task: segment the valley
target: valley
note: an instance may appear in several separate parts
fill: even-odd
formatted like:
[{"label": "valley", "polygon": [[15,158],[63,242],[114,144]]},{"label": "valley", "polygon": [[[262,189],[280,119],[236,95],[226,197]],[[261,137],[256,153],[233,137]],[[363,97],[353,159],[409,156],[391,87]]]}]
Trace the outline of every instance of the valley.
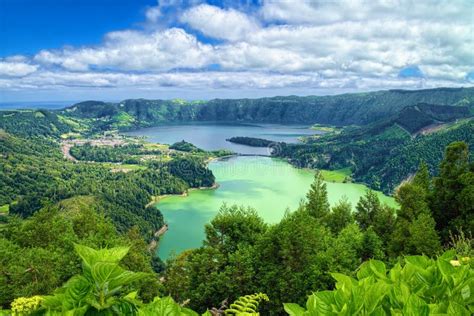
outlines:
[{"label": "valley", "polygon": [[[190,307],[199,311],[216,305],[227,297],[236,298],[255,289],[269,294],[271,300],[262,310],[281,314],[288,299],[302,305],[313,289],[328,289],[332,285],[330,270],[353,275],[363,261],[372,258],[389,265],[409,254],[436,255],[446,248],[469,249],[470,237],[464,237],[472,231],[472,159],[470,153],[474,144],[473,89],[442,89],[414,91],[386,91],[363,94],[320,97],[284,97],[238,100],[215,100],[191,103],[162,100],[127,100],[116,103],[92,101],[82,102],[60,110],[0,110],[0,240],[5,251],[1,273],[8,274],[8,279],[0,279],[0,305],[8,307],[15,298],[33,294],[47,295],[73,275],[80,273],[80,259],[73,251],[83,251],[77,244],[98,248],[130,245],[130,254],[122,260],[128,269],[149,275],[136,287],[144,301],[165,292],[179,302],[191,298]],[[32,264],[48,278],[38,278],[37,272],[26,272]],[[16,256],[20,251],[24,254],[20,262]],[[450,240],[456,231],[456,243]]]},{"label": "valley", "polygon": [[382,0],[368,1],[338,0],[179,1],[161,0],[8,0],[0,2],[0,299],[0,316],[474,316],[474,0],[445,1]]}]

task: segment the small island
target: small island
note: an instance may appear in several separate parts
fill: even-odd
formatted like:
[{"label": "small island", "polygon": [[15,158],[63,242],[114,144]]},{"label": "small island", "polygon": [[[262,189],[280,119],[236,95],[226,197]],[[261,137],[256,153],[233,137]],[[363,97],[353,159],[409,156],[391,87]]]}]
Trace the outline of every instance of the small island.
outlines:
[{"label": "small island", "polygon": [[275,142],[265,139],[251,137],[247,137],[240,136],[236,137],[232,137],[228,139],[225,140],[232,143],[233,143],[245,145],[255,147],[267,147],[271,146],[276,143]]}]

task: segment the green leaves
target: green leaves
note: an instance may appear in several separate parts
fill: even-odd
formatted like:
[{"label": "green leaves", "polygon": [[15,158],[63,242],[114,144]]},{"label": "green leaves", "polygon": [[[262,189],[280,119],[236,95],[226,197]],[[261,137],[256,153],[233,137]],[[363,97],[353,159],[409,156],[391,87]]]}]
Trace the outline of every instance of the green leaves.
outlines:
[{"label": "green leaves", "polygon": [[81,315],[87,312],[89,313],[102,312],[106,314],[121,314],[134,315],[142,303],[136,299],[136,292],[132,292],[122,296],[123,291],[132,283],[145,278],[149,274],[136,272],[128,271],[119,266],[119,262],[128,253],[129,247],[121,247],[97,250],[81,245],[75,244],[75,249],[83,261],[83,274],[75,276],[68,281],[56,294],[45,298],[43,305],[49,312],[53,314],[58,312],[64,314]]},{"label": "green leaves", "polygon": [[305,314],[306,310],[302,307],[297,304],[293,303],[285,303],[284,306],[284,310],[291,316],[301,316]]},{"label": "green leaves", "polygon": [[92,267],[92,277],[96,284],[102,287],[107,285],[109,291],[113,292],[118,288],[124,285],[126,285],[144,278],[149,275],[145,273],[138,273],[124,270],[116,264],[112,263],[104,262],[96,262]]},{"label": "green leaves", "polygon": [[162,298],[155,298],[153,302],[142,308],[138,312],[138,316],[197,316],[197,313],[189,309],[182,307],[178,304],[170,297],[166,297]]},{"label": "green leaves", "polygon": [[434,260],[424,256],[406,256],[404,265],[396,264],[389,272],[382,261],[372,260],[363,263],[357,272],[357,280],[345,275],[337,273],[331,274],[337,281],[335,291],[322,291],[315,293],[308,298],[306,310],[298,305],[294,304],[285,304],[285,311],[290,315],[384,315],[388,314],[409,316],[442,314],[447,315],[470,315],[474,313],[474,298],[472,294],[474,287],[474,270],[467,264],[461,264],[457,261],[460,266],[453,266],[448,260],[453,259],[453,253],[449,252]]},{"label": "green leaves", "polygon": [[258,307],[260,302],[264,301],[268,301],[269,299],[267,295],[262,293],[254,293],[256,294],[242,296],[229,306],[229,308],[225,311],[225,315],[260,315],[257,313]]},{"label": "green leaves", "polygon": [[117,264],[125,257],[129,250],[129,247],[118,247],[107,249],[101,249],[97,250],[83,245],[75,244],[74,247],[77,253],[81,258],[86,265],[91,266],[95,263],[100,261],[101,262],[108,262]]}]

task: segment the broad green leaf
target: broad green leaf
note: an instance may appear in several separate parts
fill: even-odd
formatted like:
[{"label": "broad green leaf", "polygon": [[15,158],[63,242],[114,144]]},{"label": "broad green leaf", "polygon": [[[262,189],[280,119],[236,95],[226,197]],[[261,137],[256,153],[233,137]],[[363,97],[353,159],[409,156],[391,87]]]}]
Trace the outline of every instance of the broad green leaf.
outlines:
[{"label": "broad green leaf", "polygon": [[333,295],[334,295],[332,291],[322,291],[315,293],[316,309],[315,308],[316,313],[324,315],[327,315],[333,312],[333,310],[332,305],[335,303]]},{"label": "broad green leaf", "polygon": [[371,269],[369,260],[368,262],[367,260],[366,262],[362,263],[357,272],[357,276],[358,280],[360,280],[362,279],[370,276],[373,275],[372,269]]},{"label": "broad green leaf", "polygon": [[174,301],[171,297],[167,297],[163,298],[157,298],[151,303],[150,303],[145,307],[139,310],[138,315],[149,316],[177,316],[181,315],[181,307],[176,303]]},{"label": "broad green leaf", "polygon": [[66,290],[67,300],[71,300],[75,303],[74,306],[77,306],[80,302],[85,300],[87,296],[91,293],[92,287],[88,280],[82,276],[74,277],[69,281],[65,284]]},{"label": "broad green leaf", "polygon": [[345,297],[349,298],[353,284],[353,283],[357,282],[350,277],[340,273],[331,273],[332,277],[337,280],[336,287],[337,289],[341,290]]},{"label": "broad green leaf", "polygon": [[415,268],[423,270],[430,264],[430,260],[426,257],[422,256],[406,256],[405,259],[406,262],[414,266]]},{"label": "broad green leaf", "polygon": [[131,283],[142,279],[150,275],[144,273],[127,271],[123,269],[114,263],[102,262],[97,262],[92,268],[92,275],[95,281],[100,284],[105,284],[107,281],[109,290],[112,291],[117,288]]},{"label": "broad green leaf", "polygon": [[444,260],[449,261],[454,259],[456,255],[456,251],[455,249],[451,249],[451,250],[445,252],[438,258]]},{"label": "broad green leaf", "polygon": [[403,309],[403,315],[406,316],[428,316],[429,314],[429,305],[417,296],[413,294],[409,297],[409,298]]},{"label": "broad green leaf", "polygon": [[389,271],[390,278],[392,281],[393,282],[399,282],[401,277],[401,273],[402,269],[399,263],[398,263]]},{"label": "broad green leaf", "polygon": [[465,300],[469,300],[467,299],[471,298],[471,290],[469,285],[464,286],[461,290],[461,295],[464,301]]},{"label": "broad green leaf", "polygon": [[463,306],[455,302],[451,301],[449,304],[447,313],[449,314],[447,315],[458,316],[469,316],[472,314]]},{"label": "broad green leaf", "polygon": [[381,307],[383,306],[379,306],[369,315],[374,316],[385,316],[386,314],[383,308]]},{"label": "broad green leaf", "polygon": [[369,314],[373,312],[381,301],[385,296],[389,290],[390,286],[382,281],[380,281],[370,286],[365,295],[364,300],[365,310],[367,314]]},{"label": "broad green leaf", "polygon": [[376,260],[370,260],[369,263],[371,269],[376,276],[382,279],[386,279],[386,269],[385,265],[382,261]]},{"label": "broad green leaf", "polygon": [[74,246],[76,251],[86,265],[91,266],[98,262],[104,262],[117,263],[121,261],[125,257],[129,250],[129,247],[117,247],[108,249],[104,249],[96,250],[92,248],[83,245],[75,244]]},{"label": "broad green leaf", "polygon": [[306,304],[306,308],[310,314],[315,313],[316,313],[316,303],[317,305],[316,298],[315,293],[309,296]]},{"label": "broad green leaf", "polygon": [[92,267],[92,276],[95,282],[99,284],[103,284],[112,280],[119,277],[123,273],[127,270],[122,269],[121,267],[114,263],[104,262],[96,262]]},{"label": "broad green leaf", "polygon": [[452,274],[453,274],[457,271],[456,270],[449,262],[442,259],[438,259],[437,261],[437,265],[441,273],[446,280],[450,278]]},{"label": "broad green leaf", "polygon": [[304,308],[297,304],[293,303],[284,303],[284,310],[291,316],[303,316],[306,310]]}]

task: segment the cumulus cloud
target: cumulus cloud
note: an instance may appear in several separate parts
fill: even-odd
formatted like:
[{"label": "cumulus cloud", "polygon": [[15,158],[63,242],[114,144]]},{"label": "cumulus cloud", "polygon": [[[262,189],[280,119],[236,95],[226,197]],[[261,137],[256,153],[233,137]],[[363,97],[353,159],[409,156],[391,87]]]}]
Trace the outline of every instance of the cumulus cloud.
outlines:
[{"label": "cumulus cloud", "polygon": [[146,10],[146,11],[145,15],[148,22],[154,23],[158,22],[158,20],[162,15],[161,10],[159,6],[155,6]]},{"label": "cumulus cloud", "polygon": [[201,43],[193,36],[178,28],[173,28],[162,31],[156,31],[149,33],[132,30],[107,33],[104,44],[98,47],[74,49],[67,49],[56,51],[49,51],[45,50],[38,53],[33,59],[37,62],[52,65],[57,65],[71,71],[87,71],[92,67],[102,69],[118,69],[126,71],[165,71],[177,68],[200,68],[208,64],[212,54],[212,46]]},{"label": "cumulus cloud", "polygon": [[234,41],[243,39],[253,32],[259,29],[258,23],[251,17],[241,12],[234,9],[222,9],[218,7],[205,4],[201,4],[185,11],[181,17],[181,21],[190,25],[192,28],[197,30],[210,37],[227,40]]},{"label": "cumulus cloud", "polygon": [[[384,0],[369,2],[364,0],[318,1],[280,1],[264,1],[258,10],[247,10],[203,4],[192,5],[186,9],[162,10],[163,6],[170,6],[172,2],[149,8],[145,13],[147,26],[143,29],[112,32],[105,35],[102,45],[87,47],[70,47],[54,50],[42,50],[32,57],[10,56],[0,61],[0,86],[4,89],[51,89],[65,87],[122,88],[153,89],[159,87],[175,87],[185,89],[242,89],[305,88],[309,95],[313,90],[330,92],[342,89],[363,90],[393,88],[416,88],[441,86],[456,86],[472,84],[472,74],[474,70],[474,42],[472,18],[474,10],[468,1],[444,1],[417,2],[409,0]],[[410,68],[423,75],[403,75]],[[163,27],[163,21],[174,21],[171,26]],[[218,41],[203,40],[199,33]],[[176,16],[164,16],[171,10]],[[155,23],[158,27],[149,27]]]},{"label": "cumulus cloud", "polygon": [[0,61],[0,76],[19,77],[28,75],[35,72],[38,68],[38,66],[25,63],[23,58],[19,56],[14,57],[16,58],[9,58],[4,61]]}]

